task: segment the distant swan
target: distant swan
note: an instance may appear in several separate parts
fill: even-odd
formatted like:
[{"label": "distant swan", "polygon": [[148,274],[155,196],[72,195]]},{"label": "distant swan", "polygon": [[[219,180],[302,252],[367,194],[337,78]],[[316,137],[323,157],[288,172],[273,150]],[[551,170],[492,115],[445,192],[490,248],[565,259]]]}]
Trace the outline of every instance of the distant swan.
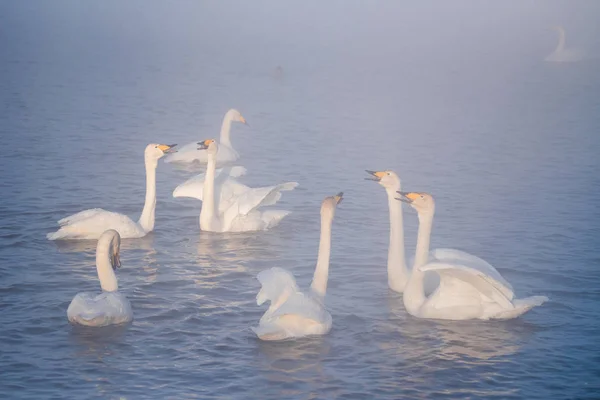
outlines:
[{"label": "distant swan", "polygon": [[98,208],[85,210],[57,221],[61,227],[58,231],[46,235],[49,240],[72,239],[98,239],[103,232],[109,229],[116,229],[122,238],[141,238],[154,229],[155,219],[156,193],[156,171],[158,160],[168,153],[172,152],[175,145],[149,144],[145,149],[146,187],[146,195],[144,207],[139,221],[135,222],[128,216]]},{"label": "distant swan", "polygon": [[[396,193],[401,187],[401,182],[399,176],[393,171],[373,171],[367,170],[373,177],[364,179],[376,181],[385,188],[387,194],[389,211],[390,229],[387,264],[388,280],[388,285],[394,292],[403,293],[410,277],[411,271],[407,268],[405,254],[405,246],[402,205],[395,199]],[[426,283],[426,292],[431,292],[437,287],[439,280],[435,274],[427,274]]]},{"label": "distant swan", "polygon": [[261,340],[280,340],[311,335],[324,335],[330,331],[332,324],[332,317],[325,308],[324,301],[327,287],[331,245],[331,228],[337,205],[341,202],[344,193],[339,193],[335,196],[325,198],[321,207],[321,231],[317,262],[309,294],[304,294],[298,290],[294,276],[287,270],[276,267],[260,272],[257,277],[262,286],[256,298],[258,305],[262,305],[265,301],[270,301],[270,306],[260,320],[258,327],[252,329]]},{"label": "distant swan", "polygon": [[553,27],[553,29],[557,30],[559,35],[559,41],[554,51],[545,58],[546,61],[553,62],[574,62],[582,60],[584,57],[584,53],[581,49],[573,48],[565,48],[565,32],[564,28],[560,26]]},{"label": "distant swan", "polygon": [[184,193],[202,200],[202,206],[200,214],[200,229],[204,231],[221,232],[239,232],[265,230],[276,226],[290,211],[274,210],[259,211],[261,207],[275,204],[281,197],[281,191],[292,190],[298,185],[295,181],[272,186],[256,188],[250,188],[230,178],[232,172],[218,174],[224,177],[226,181],[216,180],[216,156],[219,146],[213,138],[198,143],[199,149],[207,151],[207,169],[204,175],[204,183],[200,184],[196,178],[183,184],[175,190],[174,195]]},{"label": "distant swan", "polygon": [[[230,138],[231,122],[239,122],[248,125],[244,117],[236,109],[230,109],[225,115],[222,124],[219,141],[219,149],[216,160],[217,164],[221,164],[233,162],[239,159],[239,154],[232,146]],[[174,162],[179,163],[190,163],[196,161],[203,163],[207,163],[207,157],[206,153],[198,150],[197,142],[196,141],[180,147],[177,152],[166,157],[165,162],[170,163]]]},{"label": "distant swan", "polygon": [[104,232],[98,240],[96,254],[96,269],[103,293],[99,294],[84,292],[78,293],[69,305],[67,312],[68,319],[71,323],[89,326],[98,327],[129,322],[133,319],[133,313],[128,299],[118,291],[118,285],[115,270],[121,266],[120,259],[120,237],[118,232],[112,229]]},{"label": "distant swan", "polygon": [[[413,271],[404,292],[403,300],[407,312],[415,317],[452,320],[487,319],[510,319],[518,317],[534,307],[542,304],[549,299],[544,296],[534,296],[523,299],[515,299],[512,287],[495,268],[480,258],[461,251],[450,249],[437,249],[429,253],[429,246],[435,207],[435,203],[432,196],[426,193],[398,192],[400,196],[399,200],[410,204],[418,213],[419,222],[417,246]],[[432,270],[440,275],[440,284],[433,294],[426,298],[423,287],[424,273]]]}]

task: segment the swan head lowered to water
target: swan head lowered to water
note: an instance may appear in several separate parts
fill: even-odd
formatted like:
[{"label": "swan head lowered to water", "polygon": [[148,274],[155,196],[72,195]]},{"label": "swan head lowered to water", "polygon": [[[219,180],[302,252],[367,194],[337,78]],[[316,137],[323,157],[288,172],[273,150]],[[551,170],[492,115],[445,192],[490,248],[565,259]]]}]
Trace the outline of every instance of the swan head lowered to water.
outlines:
[{"label": "swan head lowered to water", "polygon": [[382,186],[387,190],[395,191],[399,190],[400,186],[400,179],[398,175],[393,171],[389,170],[383,171],[373,171],[367,170],[365,171],[374,177],[365,178],[366,180],[370,180],[378,182]]},{"label": "swan head lowered to water", "polygon": [[408,204],[416,210],[419,215],[425,215],[432,216],[435,212],[435,202],[433,198],[430,194],[423,192],[402,192],[398,191],[397,193],[401,196],[396,199]]}]

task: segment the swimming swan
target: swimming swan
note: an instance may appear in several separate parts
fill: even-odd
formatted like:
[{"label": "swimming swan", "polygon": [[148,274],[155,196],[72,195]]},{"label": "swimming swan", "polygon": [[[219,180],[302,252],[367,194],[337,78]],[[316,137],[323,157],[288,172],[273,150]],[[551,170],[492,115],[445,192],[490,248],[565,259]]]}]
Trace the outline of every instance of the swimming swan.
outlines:
[{"label": "swimming swan", "polygon": [[128,299],[118,291],[117,279],[115,274],[116,268],[121,267],[120,258],[120,234],[116,231],[111,229],[104,232],[98,240],[96,254],[96,269],[103,293],[99,294],[87,292],[78,293],[73,299],[68,308],[67,313],[68,319],[71,323],[89,326],[98,327],[129,322],[133,319],[133,313]]},{"label": "swimming swan", "polygon": [[270,301],[270,306],[260,320],[258,327],[252,329],[261,340],[278,340],[301,337],[309,335],[324,335],[330,331],[332,324],[332,317],[325,308],[324,302],[327,286],[331,244],[331,227],[337,205],[341,202],[344,193],[339,193],[335,196],[325,198],[321,207],[321,230],[317,262],[309,294],[304,294],[299,291],[293,275],[287,270],[276,267],[260,272],[257,277],[262,286],[256,298],[258,305],[262,305],[265,301]]},{"label": "swimming swan", "polygon": [[216,156],[219,146],[213,138],[198,143],[199,149],[207,151],[207,169],[204,175],[204,182],[199,193],[194,197],[202,199],[202,206],[200,214],[200,229],[204,231],[221,232],[239,232],[265,230],[276,226],[290,211],[274,210],[258,211],[261,207],[275,204],[281,197],[281,191],[292,190],[299,184],[295,182],[289,182],[273,186],[257,188],[250,188],[228,178],[224,184],[216,180]]},{"label": "swimming swan", "polygon": [[[225,115],[222,124],[219,142],[219,150],[217,156],[217,164],[233,162],[239,159],[239,155],[231,144],[230,135],[231,126],[232,122],[239,122],[248,125],[244,117],[236,109],[230,109]],[[166,157],[165,162],[170,163],[174,162],[179,163],[190,163],[196,161],[203,163],[207,163],[207,157],[206,152],[199,151],[197,147],[197,142],[193,142],[180,147],[177,152]]]},{"label": "swimming swan", "polygon": [[553,62],[574,62],[582,60],[584,56],[584,52],[580,49],[574,48],[565,48],[565,31],[563,27],[559,26],[555,26],[553,29],[557,30],[559,35],[559,41],[554,51],[545,58],[546,61]]},{"label": "swimming swan", "polygon": [[[406,192],[398,192],[400,201],[410,204],[418,213],[419,222],[417,246],[413,271],[404,292],[403,300],[407,312],[415,317],[452,320],[487,319],[510,319],[518,317],[534,307],[542,304],[549,299],[544,296],[534,296],[523,299],[515,299],[512,287],[492,265],[477,257],[461,251],[450,249],[437,249],[429,253],[430,239],[435,208],[435,203],[432,196],[426,193]],[[428,271],[438,272],[441,283],[432,295],[426,297],[423,288],[424,273]]]},{"label": "swimming swan", "polygon": [[[393,171],[375,171],[365,170],[374,177],[364,179],[377,182],[386,189],[388,200],[390,227],[390,234],[388,252],[387,268],[388,274],[388,285],[394,292],[403,293],[410,276],[411,272],[407,267],[405,256],[405,247],[402,205],[395,198],[396,192],[400,190],[401,184],[399,176]],[[427,274],[426,283],[426,289],[427,293],[432,292],[437,286],[439,281],[435,274]]]},{"label": "swimming swan", "polygon": [[146,191],[145,204],[139,220],[135,222],[128,216],[98,208],[85,210],[57,221],[61,227],[58,231],[46,235],[49,240],[72,239],[96,239],[108,229],[116,229],[122,238],[141,238],[154,229],[155,219],[156,193],[156,171],[158,160],[168,153],[172,152],[175,144],[170,145],[158,144],[148,144],[145,149]]}]

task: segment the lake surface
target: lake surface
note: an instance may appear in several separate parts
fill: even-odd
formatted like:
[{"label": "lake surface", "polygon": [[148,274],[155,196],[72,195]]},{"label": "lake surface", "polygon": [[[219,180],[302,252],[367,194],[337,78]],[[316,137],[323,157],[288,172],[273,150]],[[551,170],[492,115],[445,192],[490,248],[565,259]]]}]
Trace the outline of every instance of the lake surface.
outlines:
[{"label": "lake surface", "polygon": [[[473,5],[471,13],[459,1],[451,19],[418,4],[407,10],[395,3],[332,2],[326,8],[318,3],[82,2],[0,2],[0,127],[3,155],[0,159],[0,341],[0,394],[10,399],[184,399],[281,399],[518,398],[535,399],[600,397],[600,206],[600,63],[590,60],[574,64],[551,64],[542,62],[557,42],[551,29],[562,8],[543,4],[515,7]],[[200,201],[172,198],[172,190],[196,171],[159,162],[156,230],[143,239],[123,241],[118,285],[132,303],[135,319],[129,326],[92,329],[72,327],[65,312],[77,291],[98,291],[94,241],[54,243],[45,239],[59,219],[86,208],[100,207],[138,218],[144,201],[143,149],[147,143],[185,143],[218,136],[222,116],[230,107],[240,110],[251,126],[233,124],[232,141],[249,173],[242,180],[253,187],[297,180],[299,188],[285,193],[277,208],[293,211],[278,227],[266,232],[223,234],[199,232]],[[387,288],[388,209],[384,188],[365,180],[364,169],[398,171],[405,190],[431,192],[437,204],[432,246],[462,249],[488,260],[511,282],[518,297],[546,294],[551,300],[514,321],[423,321],[407,315],[400,296]],[[327,336],[275,343],[260,342],[251,330],[266,309],[256,305],[258,271],[277,266],[292,270],[300,286],[307,289],[314,270],[319,236],[319,208],[323,197],[345,192],[334,221],[327,305],[334,325]],[[569,22],[594,30],[598,6],[575,2],[580,13]],[[404,209],[408,255],[414,252],[417,222],[414,210]]]}]

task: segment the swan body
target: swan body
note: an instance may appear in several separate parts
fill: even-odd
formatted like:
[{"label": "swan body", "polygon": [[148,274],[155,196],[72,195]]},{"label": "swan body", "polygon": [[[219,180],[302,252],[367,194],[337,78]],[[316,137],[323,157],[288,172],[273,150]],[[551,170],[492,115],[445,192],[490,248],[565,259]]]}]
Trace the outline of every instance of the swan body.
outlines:
[{"label": "swan body", "polygon": [[258,327],[251,328],[261,340],[280,340],[315,335],[324,335],[330,331],[332,324],[332,318],[330,314],[325,308],[324,302],[327,286],[331,244],[331,227],[336,208],[343,198],[343,192],[335,196],[325,198],[321,207],[321,229],[318,259],[309,293],[305,294],[299,290],[294,277],[289,271],[281,268],[273,268],[260,272],[257,277],[262,286],[256,298],[258,306],[270,300],[270,306],[260,320]]},{"label": "swan body", "polygon": [[564,28],[560,26],[552,28],[558,31],[559,37],[559,41],[554,51],[545,58],[546,61],[553,62],[576,62],[581,60],[584,58],[584,54],[583,50],[575,48],[565,48],[566,36]]},{"label": "swan body", "polygon": [[[374,171],[366,170],[372,177],[364,179],[375,181],[385,188],[387,194],[389,211],[390,225],[390,230],[387,265],[388,279],[388,285],[394,292],[403,293],[405,287],[408,282],[411,272],[407,267],[405,253],[405,248],[402,205],[395,198],[396,192],[400,190],[401,184],[400,178],[395,172],[390,170],[384,171]],[[439,280],[436,274],[430,273],[426,275],[426,280],[425,284],[427,293],[431,292],[437,287]]]},{"label": "swan body", "polygon": [[[185,196],[199,199],[203,202],[199,220],[201,230],[217,232],[238,232],[266,230],[275,226],[290,212],[281,210],[259,210],[259,208],[275,204],[282,196],[281,192],[292,190],[298,185],[295,181],[267,187],[251,188],[238,182],[231,177],[233,169],[228,171],[223,170],[217,175],[215,154],[218,154],[218,145],[213,138],[199,143],[200,147],[207,152],[208,159],[206,173],[187,181],[175,190],[174,197],[180,197]],[[238,169],[235,175],[243,171]],[[203,177],[204,182],[200,183]]]},{"label": "swan body", "polygon": [[[415,317],[435,319],[458,320],[479,319],[483,320],[516,318],[534,307],[542,304],[549,299],[544,296],[534,296],[523,299],[515,299],[512,287],[493,266],[478,257],[461,251],[450,249],[439,249],[429,252],[430,237],[435,207],[435,203],[432,196],[426,193],[412,193],[398,192],[401,197],[397,199],[407,203],[417,210],[419,219],[417,246],[413,271],[404,292],[403,300],[407,312]],[[424,274],[428,272],[436,272],[440,278],[439,286],[428,298],[424,295]]]},{"label": "swan body", "polygon": [[125,215],[98,208],[82,211],[57,221],[60,226],[58,231],[46,235],[48,240],[57,240],[98,239],[102,233],[109,229],[116,229],[122,238],[141,238],[154,229],[156,198],[156,170],[159,159],[172,150],[175,145],[149,144],[145,150],[146,184],[146,195],[144,207],[141,215],[137,223]]},{"label": "swan body", "polygon": [[115,270],[121,266],[120,259],[120,234],[115,230],[110,229],[104,232],[98,240],[96,255],[96,266],[98,275],[103,292],[99,294],[85,292],[79,293],[74,297],[67,310],[68,319],[71,323],[88,326],[98,327],[129,322],[133,319],[133,313],[129,301],[122,293],[118,292],[118,285]]},{"label": "swan body", "polygon": [[[231,126],[232,122],[240,122],[247,125],[245,118],[236,109],[230,109],[225,115],[222,124],[219,142],[219,147],[216,160],[218,164],[222,164],[234,162],[239,159],[239,153],[232,147],[230,136]],[[194,162],[207,163],[207,156],[206,152],[198,150],[197,142],[193,142],[183,146],[178,149],[177,153],[170,154],[166,157],[165,162],[170,163],[190,163]]]}]

